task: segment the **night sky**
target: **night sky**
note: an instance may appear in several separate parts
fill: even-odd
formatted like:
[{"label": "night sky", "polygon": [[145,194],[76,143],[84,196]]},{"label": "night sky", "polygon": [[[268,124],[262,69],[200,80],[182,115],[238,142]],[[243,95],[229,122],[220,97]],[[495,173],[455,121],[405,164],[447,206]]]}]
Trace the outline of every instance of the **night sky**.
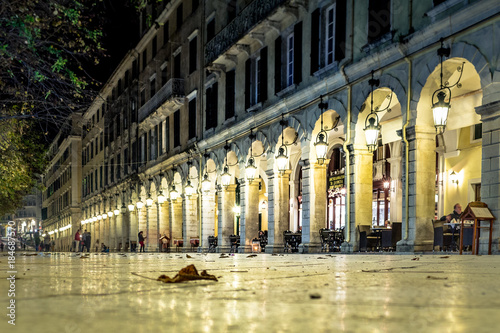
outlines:
[{"label": "night sky", "polygon": [[104,84],[120,62],[124,55],[132,48],[136,45],[139,39],[139,25],[138,20],[139,16],[133,6],[126,0],[104,0],[105,14],[103,32],[103,38],[102,43],[106,50],[107,57],[103,58],[98,66],[93,65],[89,65],[88,70],[92,77]]}]

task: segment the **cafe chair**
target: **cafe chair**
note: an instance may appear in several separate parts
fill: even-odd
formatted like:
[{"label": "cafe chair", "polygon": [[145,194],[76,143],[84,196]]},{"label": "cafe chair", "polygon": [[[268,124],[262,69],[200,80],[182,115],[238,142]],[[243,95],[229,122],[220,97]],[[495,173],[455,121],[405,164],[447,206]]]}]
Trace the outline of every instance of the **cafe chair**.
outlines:
[{"label": "cafe chair", "polygon": [[321,252],[327,252],[328,250],[329,240],[329,236],[328,229],[324,228],[321,228],[319,231],[321,243]]},{"label": "cafe chair", "polygon": [[468,249],[472,250],[473,240],[473,236],[474,228],[472,227],[464,227],[462,233],[463,233],[462,236],[463,238],[462,242],[463,247],[467,247]]},{"label": "cafe chair", "polygon": [[240,244],[240,237],[237,235],[230,235],[229,238],[231,246],[231,248],[230,252],[232,253],[236,253]]},{"label": "cafe chair", "polygon": [[444,221],[436,220],[432,220],[433,227],[434,233],[433,252],[435,251],[435,247],[439,245],[439,251],[443,251],[451,247],[452,241],[452,234],[450,233],[444,233]]},{"label": "cafe chair", "polygon": [[216,252],[217,242],[217,237],[213,236],[208,236],[208,241],[209,247],[208,252],[210,253],[214,253]]},{"label": "cafe chair", "polygon": [[394,231],[391,229],[387,230],[382,230],[381,239],[381,250],[388,250],[392,251],[393,250],[392,239],[392,235]]},{"label": "cafe chair", "polygon": [[401,240],[402,238],[402,223],[400,222],[393,222],[391,226],[392,232],[392,248],[395,250],[397,247],[397,242]]}]

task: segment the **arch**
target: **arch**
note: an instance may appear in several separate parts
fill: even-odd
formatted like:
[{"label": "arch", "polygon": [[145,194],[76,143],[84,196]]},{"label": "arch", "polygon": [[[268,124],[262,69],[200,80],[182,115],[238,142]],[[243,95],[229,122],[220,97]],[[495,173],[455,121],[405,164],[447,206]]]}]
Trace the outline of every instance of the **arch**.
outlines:
[{"label": "arch", "polygon": [[[413,66],[415,70],[415,74],[412,79],[412,98],[410,104],[412,121],[414,122],[417,117],[417,105],[420,100],[422,92],[427,81],[427,78],[431,76],[440,63],[440,59],[435,52],[429,52],[414,61]],[[450,50],[450,56],[447,60],[454,58],[461,58],[465,59],[473,65],[478,75],[479,75],[481,88],[483,90],[492,83],[493,78],[489,63],[485,57],[477,47],[465,42],[458,42],[449,44]],[[483,97],[483,102],[485,102]]]}]

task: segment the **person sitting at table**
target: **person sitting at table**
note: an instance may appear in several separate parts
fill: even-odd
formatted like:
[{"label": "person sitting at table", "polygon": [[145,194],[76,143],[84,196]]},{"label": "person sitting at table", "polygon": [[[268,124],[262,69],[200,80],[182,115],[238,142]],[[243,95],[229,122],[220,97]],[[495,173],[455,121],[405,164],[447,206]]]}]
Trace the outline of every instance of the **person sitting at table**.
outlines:
[{"label": "person sitting at table", "polygon": [[385,227],[389,229],[391,228],[391,222],[388,220],[386,220],[384,224],[384,228]]},{"label": "person sitting at table", "polygon": [[[460,221],[460,217],[462,213],[462,206],[458,203],[457,202],[454,206],[454,208],[453,212],[440,218],[440,221],[444,221],[447,223],[451,223],[455,221],[458,222]],[[454,229],[454,226],[452,226],[451,229]]]}]

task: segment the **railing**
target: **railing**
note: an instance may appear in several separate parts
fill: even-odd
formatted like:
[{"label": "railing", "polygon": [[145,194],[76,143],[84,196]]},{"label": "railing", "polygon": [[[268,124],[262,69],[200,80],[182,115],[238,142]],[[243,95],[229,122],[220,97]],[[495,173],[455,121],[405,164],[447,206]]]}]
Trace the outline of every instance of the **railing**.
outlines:
[{"label": "railing", "polygon": [[205,51],[205,63],[207,64],[213,61],[227,50],[265,18],[276,8],[288,0],[255,0],[246,7],[225,27],[211,40],[206,44]]},{"label": "railing", "polygon": [[139,109],[138,118],[139,123],[143,120],[150,114],[163,104],[168,100],[173,97],[185,96],[184,89],[184,79],[172,78],[150,99]]}]

